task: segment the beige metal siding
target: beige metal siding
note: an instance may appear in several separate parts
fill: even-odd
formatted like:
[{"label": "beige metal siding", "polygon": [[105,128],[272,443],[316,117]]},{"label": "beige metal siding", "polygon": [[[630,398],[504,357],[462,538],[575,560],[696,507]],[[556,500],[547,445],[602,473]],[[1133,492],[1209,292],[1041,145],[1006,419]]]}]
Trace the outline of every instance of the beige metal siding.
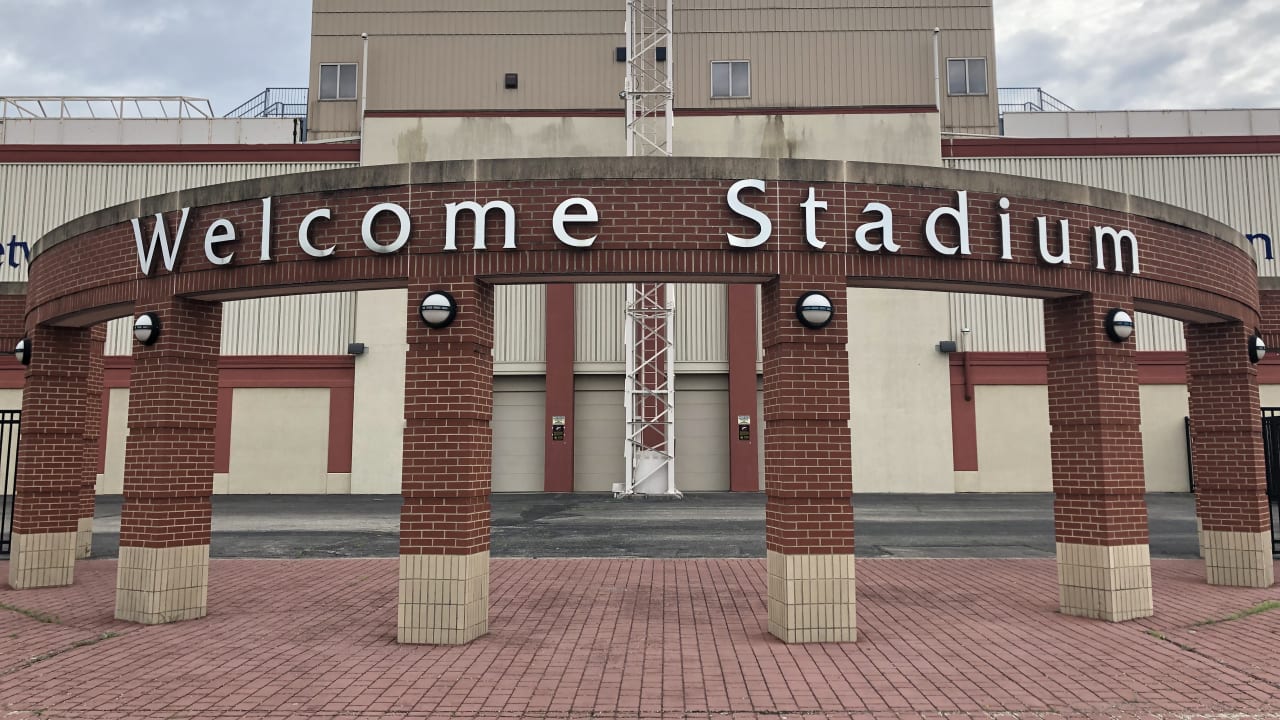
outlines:
[{"label": "beige metal siding", "polygon": [[[1280,155],[1242,155],[1237,156],[1034,158],[981,158],[950,159],[945,162],[950,167],[1048,179],[1100,187],[1174,204],[1218,219],[1245,234],[1267,233],[1273,238],[1275,258],[1280,258],[1280,203],[1275,202],[1275,188],[1280,187]],[[1259,275],[1280,277],[1280,259],[1267,260],[1259,253]]]},{"label": "beige metal siding", "polygon": [[[675,324],[673,338],[677,373],[726,372],[728,360],[727,335],[727,291],[722,284],[673,284],[676,294]],[[579,372],[624,372],[625,357],[624,346],[627,296],[625,284],[579,284],[575,293],[575,363]]]},{"label": "beige metal siding", "polygon": [[[951,338],[957,342],[961,351],[982,352],[1043,352],[1045,348],[1042,300],[991,295],[951,293],[949,297],[949,310],[951,318]],[[968,333],[962,332],[966,328],[970,329]]]},{"label": "beige metal siding", "polygon": [[495,287],[495,327],[494,358],[496,374],[545,373],[546,288],[542,285],[504,286]]},{"label": "beige metal siding", "polygon": [[355,341],[355,293],[346,292],[269,298],[224,303],[221,355],[330,355],[346,353],[348,344]]},{"label": "beige metal siding", "polygon": [[727,286],[719,284],[675,284],[676,300],[673,336],[677,369],[684,372],[728,372],[727,319]]},{"label": "beige metal siding", "polygon": [[[210,163],[206,164],[0,164],[0,240],[7,244],[12,236],[31,245],[44,234],[63,223],[92,212],[142,197],[219,183],[292,173],[350,167],[351,163]],[[5,262],[0,264],[0,281],[25,281],[26,267],[12,268]]]},{"label": "beige metal siding", "polygon": [[[934,105],[933,27],[941,27],[942,57],[987,57],[991,94],[978,98],[944,98],[943,118],[958,131],[994,133],[996,129],[993,15],[990,0],[722,0],[704,0],[677,5],[671,54],[678,109],[723,109],[869,106]],[[622,89],[625,65],[614,60],[614,48],[623,45],[624,5],[620,0],[508,0],[480,3],[450,1],[365,3],[347,0],[314,6],[310,87],[317,88],[320,63],[362,61],[361,33],[369,33],[369,111],[559,110],[622,110],[617,94]],[[751,60],[750,98],[711,98],[712,60]],[[311,129],[320,134],[341,135],[358,129],[358,102],[322,102],[312,99]],[[518,72],[520,88],[504,90],[503,75]]]}]

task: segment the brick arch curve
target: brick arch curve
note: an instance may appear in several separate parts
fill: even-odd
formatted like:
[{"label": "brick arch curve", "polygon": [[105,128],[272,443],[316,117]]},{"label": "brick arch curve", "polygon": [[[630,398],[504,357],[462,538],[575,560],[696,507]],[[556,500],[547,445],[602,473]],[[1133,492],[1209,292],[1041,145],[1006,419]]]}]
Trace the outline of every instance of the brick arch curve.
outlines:
[{"label": "brick arch curve", "polygon": [[[764,285],[766,514],[770,632],[790,642],[855,639],[846,287],[864,286],[987,292],[1045,298],[1062,611],[1117,621],[1152,613],[1134,346],[1110,344],[1101,331],[1102,318],[1114,306],[1187,320],[1196,463],[1211,580],[1270,585],[1272,568],[1240,538],[1260,538],[1265,506],[1256,422],[1257,375],[1244,357],[1244,341],[1259,320],[1256,268],[1244,237],[1214,221],[1173,207],[1105,191],[1023,178],[929,168],[834,162],[675,158],[469,161],[359,168],[241,182],[144,199],[81,218],[43,237],[34,247],[25,320],[36,350],[29,373],[22,455],[24,495],[17,504],[11,585],[70,583],[82,457],[83,367],[91,325],[140,311],[157,312],[165,323],[161,343],[135,351],[116,616],[139,622],[167,622],[205,614],[217,359],[222,301],[306,292],[403,287],[409,290],[398,638],[411,643],[463,643],[487,632],[493,284],[577,281],[757,282]],[[462,307],[455,324],[433,332],[415,320],[418,301],[434,288],[451,291]],[[836,303],[836,320],[817,333],[794,322],[794,303],[808,291],[823,291]],[[509,203],[515,226],[509,243],[500,207],[486,223],[484,250],[476,250],[471,211],[499,200]],[[1070,241],[1070,263],[1050,262],[1065,255],[1059,228],[1064,221]],[[170,246],[150,249],[159,222]],[[556,231],[557,211],[578,221]],[[462,219],[449,237],[450,205]],[[1123,233],[1131,233],[1138,250],[1126,253]]]}]

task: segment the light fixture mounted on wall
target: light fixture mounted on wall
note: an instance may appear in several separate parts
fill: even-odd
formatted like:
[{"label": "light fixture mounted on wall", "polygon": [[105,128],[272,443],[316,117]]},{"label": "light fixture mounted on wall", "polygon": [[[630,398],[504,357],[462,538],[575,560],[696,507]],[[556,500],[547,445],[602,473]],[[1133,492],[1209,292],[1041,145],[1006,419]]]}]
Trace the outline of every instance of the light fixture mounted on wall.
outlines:
[{"label": "light fixture mounted on wall", "polygon": [[429,327],[436,329],[447,327],[455,320],[458,308],[456,300],[451,294],[445,291],[432,291],[427,294],[422,301],[419,308],[419,315],[423,322]]},{"label": "light fixture mounted on wall", "polygon": [[1263,338],[1260,332],[1256,331],[1255,332],[1249,343],[1249,355],[1250,361],[1254,364],[1260,363],[1266,355],[1267,351],[1267,347]]},{"label": "light fixture mounted on wall", "polygon": [[1107,336],[1114,342],[1120,343],[1126,341],[1133,335],[1135,327],[1133,317],[1123,309],[1117,308],[1111,310],[1105,319],[1104,326]]},{"label": "light fixture mounted on wall", "polygon": [[810,292],[801,296],[796,305],[796,315],[801,324],[811,329],[821,329],[830,323],[834,316],[834,307],[829,297],[822,293]]},{"label": "light fixture mounted on wall", "polygon": [[31,341],[27,338],[22,338],[16,345],[13,352],[15,357],[22,365],[26,366],[30,365],[31,359]]},{"label": "light fixture mounted on wall", "polygon": [[133,335],[138,342],[145,346],[150,346],[156,343],[160,335],[161,329],[161,323],[159,317],[153,313],[144,313],[136,317],[133,329]]}]

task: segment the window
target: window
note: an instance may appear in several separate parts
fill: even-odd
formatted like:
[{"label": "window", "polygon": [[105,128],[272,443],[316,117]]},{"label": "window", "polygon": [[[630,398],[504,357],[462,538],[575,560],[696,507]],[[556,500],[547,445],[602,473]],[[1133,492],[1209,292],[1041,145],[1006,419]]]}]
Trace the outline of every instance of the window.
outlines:
[{"label": "window", "polygon": [[712,98],[745,98],[750,97],[750,67],[748,61],[712,61]]},{"label": "window", "polygon": [[974,95],[988,95],[986,58],[947,59],[947,70],[948,94],[953,96]]},{"label": "window", "polygon": [[320,64],[320,100],[356,100],[357,74],[357,66],[354,62],[347,64]]}]

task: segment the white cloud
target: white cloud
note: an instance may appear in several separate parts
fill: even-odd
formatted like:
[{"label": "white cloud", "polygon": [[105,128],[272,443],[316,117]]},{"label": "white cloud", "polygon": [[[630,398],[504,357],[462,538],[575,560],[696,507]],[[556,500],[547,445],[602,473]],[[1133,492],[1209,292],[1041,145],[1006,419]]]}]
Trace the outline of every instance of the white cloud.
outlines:
[{"label": "white cloud", "polygon": [[1036,0],[995,0],[999,81],[1002,86],[1022,85],[1041,86],[1079,109],[1128,109],[1280,106],[1280,67],[1272,38],[1280,31],[1280,10],[1273,0],[1112,0],[1090,3]]}]

